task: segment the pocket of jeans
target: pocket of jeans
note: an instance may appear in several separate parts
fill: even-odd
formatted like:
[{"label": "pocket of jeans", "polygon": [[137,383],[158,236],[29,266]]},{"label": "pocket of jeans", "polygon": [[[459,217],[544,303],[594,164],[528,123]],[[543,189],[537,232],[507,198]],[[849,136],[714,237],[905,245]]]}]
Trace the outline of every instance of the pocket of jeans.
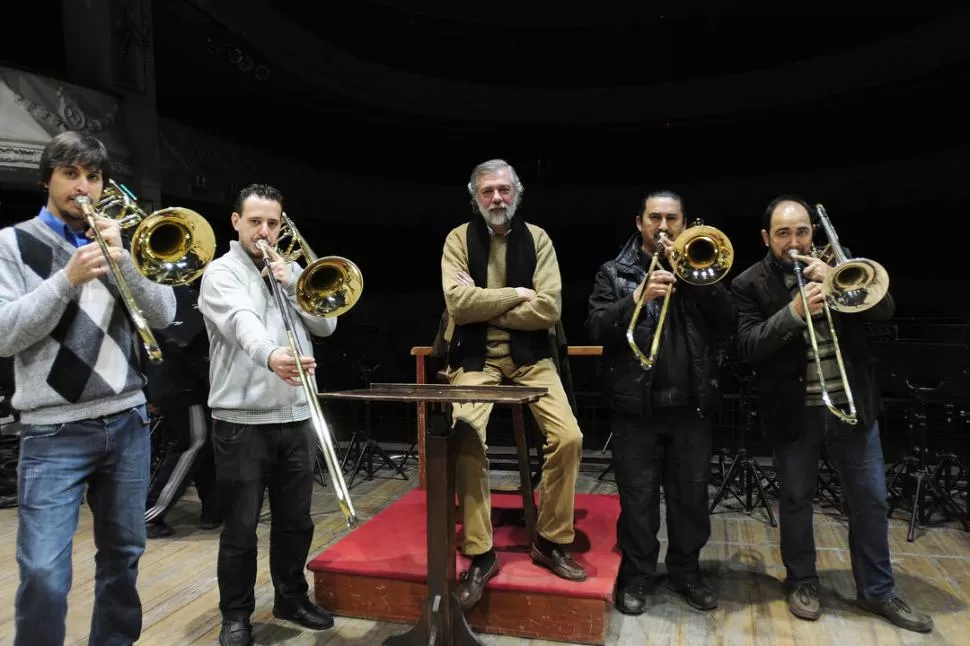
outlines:
[{"label": "pocket of jeans", "polygon": [[213,420],[213,436],[220,441],[228,442],[232,442],[239,439],[248,426],[234,423],[217,420]]},{"label": "pocket of jeans", "polygon": [[132,408],[131,412],[135,413],[139,418],[142,424],[146,426],[150,423],[150,417],[147,412],[147,409],[145,405],[141,405]]},{"label": "pocket of jeans", "polygon": [[31,439],[39,439],[47,437],[54,437],[64,428],[65,424],[60,424],[37,425],[33,424],[21,424],[20,435],[24,440]]}]

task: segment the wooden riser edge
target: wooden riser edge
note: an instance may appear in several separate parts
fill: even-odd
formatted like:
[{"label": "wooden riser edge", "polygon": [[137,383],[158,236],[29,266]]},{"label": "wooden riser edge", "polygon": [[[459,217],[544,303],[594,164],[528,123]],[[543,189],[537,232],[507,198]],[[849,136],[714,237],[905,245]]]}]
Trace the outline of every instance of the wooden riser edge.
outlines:
[{"label": "wooden riser edge", "polygon": [[[611,604],[601,599],[575,598],[533,593],[486,590],[480,602],[466,615],[469,625],[477,632],[534,639],[543,639],[601,646],[605,643]],[[426,583],[331,572],[314,572],[315,602],[335,615],[381,621],[413,624],[418,621],[427,592]]]}]

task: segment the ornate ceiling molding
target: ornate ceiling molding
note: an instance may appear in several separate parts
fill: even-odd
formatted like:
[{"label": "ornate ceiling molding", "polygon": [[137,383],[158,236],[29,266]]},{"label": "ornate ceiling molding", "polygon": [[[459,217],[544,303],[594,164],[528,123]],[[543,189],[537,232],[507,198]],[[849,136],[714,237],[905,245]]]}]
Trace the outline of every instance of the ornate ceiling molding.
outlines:
[{"label": "ornate ceiling molding", "polygon": [[43,148],[53,136],[66,130],[86,131],[98,137],[108,149],[114,172],[121,177],[131,177],[133,173],[122,130],[117,122],[120,110],[120,102],[109,95],[20,70],[0,67],[0,166],[15,168],[36,168]]},{"label": "ornate ceiling molding", "polygon": [[530,123],[625,123],[686,119],[786,106],[823,99],[849,91],[865,89],[934,70],[943,65],[970,56],[970,8],[959,10],[936,22],[915,26],[911,31],[835,55],[820,57],[784,67],[702,79],[635,87],[568,89],[546,89],[488,85],[431,78],[363,61],[315,35],[311,26],[290,21],[264,1],[241,3],[231,0],[194,0],[197,6],[313,86],[369,104],[417,114],[460,120],[479,120]]}]

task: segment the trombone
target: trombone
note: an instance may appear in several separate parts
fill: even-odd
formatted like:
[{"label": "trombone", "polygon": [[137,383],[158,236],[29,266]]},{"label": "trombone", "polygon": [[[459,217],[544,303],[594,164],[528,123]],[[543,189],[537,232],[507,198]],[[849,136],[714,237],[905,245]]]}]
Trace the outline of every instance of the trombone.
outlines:
[{"label": "trombone", "polygon": [[[337,256],[318,258],[284,212],[281,229],[277,242],[277,253],[285,260],[295,262],[302,254],[309,262],[297,281],[296,296],[298,304],[306,313],[320,317],[334,317],[352,308],[360,297],[363,286],[363,277],[358,267],[348,259]],[[331,433],[324,417],[319,398],[299,358],[305,355],[300,349],[290,311],[278,281],[271,276],[269,245],[265,240],[259,240],[258,244],[263,256],[264,265],[270,276],[269,282],[283,321],[289,346],[296,360],[297,372],[310,409],[310,419],[328,469],[333,479],[338,503],[351,530],[357,526],[358,518],[340,467]],[[281,251],[280,240],[289,236],[289,244]]]},{"label": "trombone", "polygon": [[857,411],[845,368],[836,330],[831,314],[831,310],[847,313],[863,311],[876,305],[887,293],[889,281],[888,274],[882,265],[866,258],[848,259],[823,206],[818,203],[815,208],[829,244],[820,252],[813,248],[813,255],[817,257],[829,256],[834,259],[835,264],[822,283],[823,307],[834,350],[842,384],[847,397],[848,413],[834,404],[826,386],[812,315],[810,313],[802,265],[794,256],[799,255],[797,250],[790,250],[805,315],[823,402],[832,413],[846,424],[853,425],[858,423]]},{"label": "trombone", "polygon": [[[702,220],[698,219],[673,241],[672,256],[672,272],[685,282],[695,285],[713,285],[726,276],[732,266],[734,257],[733,247],[727,236],[717,229],[703,224]],[[654,253],[644,281],[644,287],[626,333],[628,343],[644,370],[653,369],[658,353],[660,340],[672,290],[668,284],[652,343],[649,356],[644,355],[633,337],[640,312],[645,304],[646,287],[668,243],[666,231],[659,231],[657,251]]]},{"label": "trombone", "polygon": [[[113,180],[109,180],[110,184],[95,207],[86,195],[74,198],[84,214],[88,225],[108,264],[130,317],[140,336],[149,361],[156,364],[163,362],[162,353],[157,341],[116,262],[112,257],[95,221],[98,216],[117,220],[123,230],[135,227],[130,246],[130,254],[136,270],[151,281],[165,285],[179,285],[189,283],[200,275],[215,253],[215,237],[212,229],[204,217],[194,211],[179,207],[163,209],[148,215],[137,205],[134,195]],[[108,210],[117,207],[115,215]]]}]

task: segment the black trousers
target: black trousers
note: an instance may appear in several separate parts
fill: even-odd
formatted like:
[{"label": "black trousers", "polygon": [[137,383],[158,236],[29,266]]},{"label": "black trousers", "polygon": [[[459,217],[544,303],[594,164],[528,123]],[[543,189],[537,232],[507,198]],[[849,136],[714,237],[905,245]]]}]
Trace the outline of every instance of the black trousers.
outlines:
[{"label": "black trousers", "polygon": [[315,446],[312,426],[309,421],[279,424],[245,425],[213,420],[212,442],[215,455],[217,487],[224,523],[220,539],[217,570],[220,595],[220,610],[224,618],[234,620],[248,619],[255,608],[254,588],[257,572],[257,529],[265,492],[268,488],[271,514],[270,547],[270,570],[275,592],[275,605],[286,610],[294,609],[307,595],[309,587],[305,577],[305,567],[314,530],[310,512],[313,481]]},{"label": "black trousers", "polygon": [[165,453],[150,481],[146,504],[146,521],[164,521],[164,517],[182,496],[189,483],[194,481],[202,506],[202,516],[204,520],[220,519],[220,512],[217,499],[214,458],[210,440],[208,412],[203,404],[195,404],[184,407],[162,410],[163,416],[155,433],[161,433]]},{"label": "black trousers", "polygon": [[623,554],[617,580],[618,586],[650,585],[657,566],[660,545],[657,537],[660,527],[660,486],[665,490],[668,547],[665,560],[669,577],[674,586],[699,581],[699,553],[710,537],[710,525],[708,493],[712,438],[712,419],[700,417],[696,410],[684,408],[656,408],[652,417],[645,419],[614,414],[612,422],[613,439],[612,454],[621,507],[617,526],[618,544]]}]

